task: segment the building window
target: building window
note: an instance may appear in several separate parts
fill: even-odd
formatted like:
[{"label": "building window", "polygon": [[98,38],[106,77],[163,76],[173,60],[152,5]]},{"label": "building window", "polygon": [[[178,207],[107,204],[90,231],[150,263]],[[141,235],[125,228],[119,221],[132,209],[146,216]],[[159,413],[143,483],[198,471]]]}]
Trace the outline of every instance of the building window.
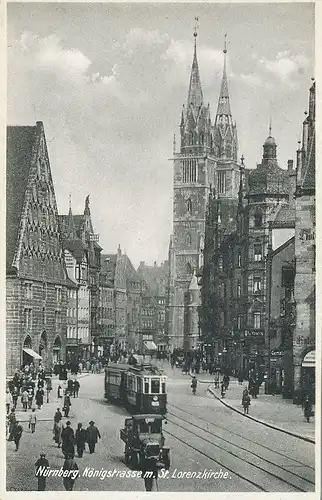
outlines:
[{"label": "building window", "polygon": [[188,160],[183,160],[183,182],[186,183],[193,183],[197,181],[197,166],[196,159],[186,159]]},{"label": "building window", "polygon": [[243,316],[239,315],[237,317],[237,329],[239,329],[240,331],[242,322],[242,317]]},{"label": "building window", "polygon": [[43,286],[43,300],[46,300],[47,298],[47,285],[44,281]]},{"label": "building window", "polygon": [[241,266],[241,255],[239,252],[237,259],[237,264],[240,269]]},{"label": "building window", "polygon": [[224,311],[221,311],[220,314],[220,326],[223,327],[225,326],[225,315]]},{"label": "building window", "polygon": [[32,291],[32,286],[34,286],[30,283],[26,283],[25,286],[25,295],[26,299],[32,299],[33,296]]},{"label": "building window", "polygon": [[259,277],[254,277],[253,280],[253,293],[257,294],[261,292],[261,278]]},{"label": "building window", "polygon": [[254,315],[254,328],[256,329],[260,329],[261,327],[261,313],[259,312],[255,312]]},{"label": "building window", "polygon": [[192,272],[192,268],[190,263],[187,263],[186,268],[186,274],[190,275]]},{"label": "building window", "polygon": [[60,287],[56,287],[56,301],[59,305],[61,303],[62,299],[62,289]]},{"label": "building window", "polygon": [[262,259],[262,245],[257,243],[255,244],[254,245],[254,260],[257,261],[261,261]]},{"label": "building window", "polygon": [[44,326],[46,323],[46,310],[44,306],[42,309],[42,322]]},{"label": "building window", "polygon": [[191,216],[192,214],[192,202],[190,198],[187,201],[187,211]]},{"label": "building window", "polygon": [[241,283],[242,282],[238,281],[237,286],[237,298],[240,298],[241,296]]},{"label": "building window", "polygon": [[218,173],[218,193],[221,194],[225,194],[226,190],[226,172],[220,171]]},{"label": "building window", "polygon": [[59,311],[55,311],[55,323],[56,327],[60,326],[61,322],[61,312]]},{"label": "building window", "polygon": [[261,212],[256,212],[254,216],[254,226],[257,228],[262,227],[263,217]]},{"label": "building window", "polygon": [[29,329],[33,328],[32,327],[32,309],[30,308],[25,308],[24,311],[24,326]]},{"label": "building window", "polygon": [[189,245],[190,247],[191,243],[191,235],[189,232],[187,235],[187,245]]},{"label": "building window", "polygon": [[223,271],[223,258],[221,255],[218,259],[218,269],[221,271]]}]

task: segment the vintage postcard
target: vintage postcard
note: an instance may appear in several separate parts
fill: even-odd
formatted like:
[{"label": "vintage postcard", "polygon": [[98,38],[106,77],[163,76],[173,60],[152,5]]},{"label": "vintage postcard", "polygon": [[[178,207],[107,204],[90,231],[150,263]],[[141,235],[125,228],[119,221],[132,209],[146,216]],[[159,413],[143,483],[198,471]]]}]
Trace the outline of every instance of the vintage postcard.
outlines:
[{"label": "vintage postcard", "polygon": [[315,387],[320,375],[316,353],[316,138],[315,3],[276,3],[119,3],[7,2],[6,7],[7,96],[6,141],[6,276],[5,497],[41,491],[54,498],[57,492],[111,494],[119,499],[159,492],[166,498],[207,493],[223,498],[242,494],[245,499],[265,492],[286,499],[289,493],[305,493],[305,498],[316,498],[320,483],[318,463],[320,400]]}]

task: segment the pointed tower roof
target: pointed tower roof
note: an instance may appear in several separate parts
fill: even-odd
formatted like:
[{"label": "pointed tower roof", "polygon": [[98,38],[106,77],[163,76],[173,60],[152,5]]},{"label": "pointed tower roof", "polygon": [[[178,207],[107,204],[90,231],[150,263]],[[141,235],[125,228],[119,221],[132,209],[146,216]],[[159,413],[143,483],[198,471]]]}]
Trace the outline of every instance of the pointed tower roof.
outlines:
[{"label": "pointed tower roof", "polygon": [[203,102],[203,96],[199,71],[198,63],[197,58],[196,43],[197,33],[195,28],[194,36],[195,40],[194,41],[194,52],[190,80],[187,104],[188,110],[191,103],[195,108],[199,108]]},{"label": "pointed tower roof", "polygon": [[73,217],[71,205],[71,195],[69,195],[69,210],[67,224],[67,232],[68,238],[72,238],[76,237],[76,230]]},{"label": "pointed tower roof", "polygon": [[217,116],[220,115],[231,115],[230,102],[229,97],[228,84],[226,64],[227,44],[226,39],[227,35],[225,35],[224,50],[223,49],[224,57],[224,63],[223,74],[220,93],[218,104],[217,112]]}]

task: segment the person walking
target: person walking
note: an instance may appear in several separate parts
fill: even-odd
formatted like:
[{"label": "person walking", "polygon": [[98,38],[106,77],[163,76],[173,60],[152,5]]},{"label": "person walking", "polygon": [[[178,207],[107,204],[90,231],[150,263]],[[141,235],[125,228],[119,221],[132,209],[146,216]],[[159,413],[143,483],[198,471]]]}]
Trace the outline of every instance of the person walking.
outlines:
[{"label": "person walking", "polygon": [[94,453],[95,451],[95,446],[97,443],[99,437],[101,440],[101,436],[99,431],[97,427],[94,424],[96,423],[93,421],[89,421],[89,426],[86,430],[86,439],[88,443],[90,454]]},{"label": "person walking", "polygon": [[28,398],[29,394],[26,388],[25,388],[22,393],[22,402],[24,411],[27,412],[28,406]]},{"label": "person walking", "polygon": [[66,457],[63,467],[64,472],[65,471],[69,471],[69,474],[65,477],[63,477],[63,484],[66,491],[72,491],[74,486],[74,483],[79,474],[79,469],[76,462],[75,463],[74,457],[69,454]]},{"label": "person walking", "polygon": [[55,442],[58,446],[59,449],[61,445],[61,444],[62,422],[61,424],[62,417],[62,413],[60,412],[60,408],[57,408],[57,410],[54,416],[53,436],[53,438]]},{"label": "person walking", "polygon": [[35,396],[36,402],[38,409],[42,409],[41,408],[43,404],[44,392],[42,388],[38,388]]},{"label": "person walking", "polygon": [[69,392],[66,391],[64,399],[64,407],[63,405],[64,416],[68,418],[71,404],[69,393]]},{"label": "person walking", "polygon": [[306,419],[306,420],[309,424],[310,418],[312,415],[312,405],[311,400],[308,394],[305,398],[304,403],[304,415]]},{"label": "person walking", "polygon": [[10,406],[12,406],[12,397],[10,392],[8,388],[6,391],[6,414],[9,415],[10,410]]},{"label": "person walking", "polygon": [[197,384],[197,380],[195,376],[194,375],[191,382],[191,386],[193,395],[197,394],[196,393]]},{"label": "person walking", "polygon": [[13,439],[12,433],[15,425],[17,421],[16,419],[15,408],[13,408],[12,407],[11,412],[8,417],[9,425],[9,436],[8,440],[10,441],[14,440]]},{"label": "person walking", "polygon": [[227,391],[229,386],[230,379],[228,374],[224,374],[223,378],[223,382],[225,387],[225,391]]},{"label": "person walking", "polygon": [[35,409],[33,409],[29,417],[29,429],[31,429],[31,433],[34,433],[35,431],[36,424],[37,422],[37,418],[36,414]]},{"label": "person walking", "polygon": [[78,423],[77,429],[75,435],[77,451],[78,457],[81,458],[85,449],[86,437],[86,432],[84,428],[83,430],[82,423]]},{"label": "person walking", "polygon": [[16,447],[15,451],[18,451],[19,447],[20,440],[22,435],[23,429],[18,420],[17,420],[12,432],[13,441],[15,442]]},{"label": "person walking", "polygon": [[17,386],[14,386],[12,393],[13,408],[16,409],[17,405],[17,403],[19,395],[19,391]]},{"label": "person walking", "polygon": [[30,388],[28,390],[28,409],[31,409],[32,408],[33,398],[33,390],[34,389]]},{"label": "person walking", "polygon": [[73,429],[71,427],[71,423],[72,422],[68,421],[66,423],[66,427],[62,430],[61,434],[62,444],[62,451],[64,455],[66,459],[68,454],[70,456],[73,458],[75,454],[74,446],[75,442],[75,438]]},{"label": "person walking", "polygon": [[251,403],[250,397],[247,389],[245,388],[242,395],[242,405],[244,410],[244,414],[248,414],[249,412],[249,407]]},{"label": "person walking", "polygon": [[79,388],[80,390],[80,385],[79,381],[75,378],[74,382],[73,383],[73,394],[74,398],[77,397],[78,399]]},{"label": "person walking", "polygon": [[40,453],[40,458],[35,462],[36,471],[35,475],[36,475],[38,482],[38,491],[45,491],[46,487],[46,476],[41,472],[45,469],[42,468],[49,468],[49,463],[47,459],[46,458],[45,459],[46,455],[45,453]]},{"label": "person walking", "polygon": [[61,385],[59,385],[57,391],[57,396],[58,400],[62,398],[63,396],[62,388]]}]

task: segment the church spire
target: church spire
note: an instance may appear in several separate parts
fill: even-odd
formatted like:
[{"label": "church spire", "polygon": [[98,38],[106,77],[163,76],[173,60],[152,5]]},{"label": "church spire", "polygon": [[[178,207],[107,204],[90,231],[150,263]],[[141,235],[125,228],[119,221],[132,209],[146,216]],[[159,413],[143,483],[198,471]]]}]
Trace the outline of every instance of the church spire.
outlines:
[{"label": "church spire", "polygon": [[68,238],[71,239],[75,237],[76,236],[76,232],[75,228],[74,221],[72,213],[72,209],[71,194],[69,196],[69,206],[68,221],[68,225],[67,230]]},{"label": "church spire", "polygon": [[217,116],[226,115],[231,116],[230,104],[229,97],[228,84],[226,64],[227,46],[227,34],[225,34],[224,47],[223,54],[224,52],[224,63],[223,74],[219,99],[217,112]]},{"label": "church spire", "polygon": [[[197,30],[198,27],[196,23],[194,30],[194,51],[192,67],[191,72],[189,90],[188,95],[187,106],[189,109],[190,104],[197,108],[201,106],[203,102],[203,95],[202,91],[197,58],[196,41],[198,35]],[[195,20],[198,21],[198,17],[196,17]]]}]

